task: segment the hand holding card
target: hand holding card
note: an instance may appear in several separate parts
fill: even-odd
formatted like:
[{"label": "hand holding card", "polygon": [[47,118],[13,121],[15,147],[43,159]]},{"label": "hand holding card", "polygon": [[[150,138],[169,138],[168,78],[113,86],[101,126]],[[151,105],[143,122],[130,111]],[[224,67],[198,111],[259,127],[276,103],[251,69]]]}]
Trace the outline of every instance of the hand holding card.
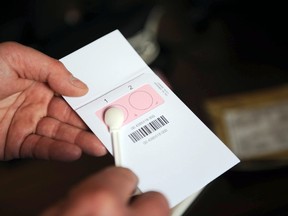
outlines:
[{"label": "hand holding card", "polygon": [[113,155],[113,151],[110,133],[104,119],[105,110],[111,106],[121,109],[124,114],[124,119],[119,139],[121,146],[121,165],[130,169],[139,177],[139,189],[144,192],[151,190],[159,191],[167,197],[171,207],[175,206],[192,194],[196,193],[217,177],[238,163],[239,159],[219,140],[143,61],[119,31],[115,31],[66,56],[61,60],[68,69],[87,84],[89,88],[88,94],[79,98],[64,97]]}]

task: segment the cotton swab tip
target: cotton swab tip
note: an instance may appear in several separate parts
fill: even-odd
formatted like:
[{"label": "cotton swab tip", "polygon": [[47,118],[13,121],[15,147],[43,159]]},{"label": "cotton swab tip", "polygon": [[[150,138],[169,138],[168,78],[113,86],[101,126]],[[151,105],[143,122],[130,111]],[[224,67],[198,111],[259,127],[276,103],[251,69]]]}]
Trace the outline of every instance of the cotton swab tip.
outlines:
[{"label": "cotton swab tip", "polygon": [[124,114],[122,110],[118,108],[114,107],[110,107],[105,111],[104,120],[106,124],[109,128],[111,130],[120,129],[124,121]]}]

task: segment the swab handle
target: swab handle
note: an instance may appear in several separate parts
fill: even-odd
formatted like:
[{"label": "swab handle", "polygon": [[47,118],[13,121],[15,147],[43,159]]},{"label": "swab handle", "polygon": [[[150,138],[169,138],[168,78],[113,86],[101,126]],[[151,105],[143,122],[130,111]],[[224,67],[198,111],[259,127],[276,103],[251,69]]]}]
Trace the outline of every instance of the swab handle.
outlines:
[{"label": "swab handle", "polygon": [[112,131],[114,130],[110,131],[111,135],[112,143],[113,153],[115,164],[115,166],[119,166],[123,165],[121,163],[121,157],[119,145],[119,136],[118,131]]}]

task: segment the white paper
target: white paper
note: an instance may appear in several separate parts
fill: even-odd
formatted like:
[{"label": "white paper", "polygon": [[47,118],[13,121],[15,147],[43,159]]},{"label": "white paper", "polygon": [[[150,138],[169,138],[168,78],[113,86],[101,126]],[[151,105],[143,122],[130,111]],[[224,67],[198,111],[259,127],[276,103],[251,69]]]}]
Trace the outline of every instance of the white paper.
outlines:
[{"label": "white paper", "polygon": [[[61,59],[65,66],[76,76],[88,84],[89,92],[86,96],[78,98],[64,97],[67,101],[76,111],[107,148],[111,153],[111,138],[107,127],[96,113],[112,105],[121,105],[123,98],[129,100],[130,105],[134,106],[134,102],[138,103],[136,96],[142,95],[144,100],[149,101],[142,106],[150,106],[143,109],[136,104],[136,109],[127,108],[127,115],[133,119],[122,126],[120,134],[120,146],[123,166],[131,169],[137,174],[140,180],[138,187],[143,192],[153,190],[163,193],[167,198],[171,207],[173,207],[194,193],[201,189],[217,177],[238,163],[239,159],[218,139],[142,60],[118,30],[113,32]],[[152,90],[142,90],[147,87]]]}]

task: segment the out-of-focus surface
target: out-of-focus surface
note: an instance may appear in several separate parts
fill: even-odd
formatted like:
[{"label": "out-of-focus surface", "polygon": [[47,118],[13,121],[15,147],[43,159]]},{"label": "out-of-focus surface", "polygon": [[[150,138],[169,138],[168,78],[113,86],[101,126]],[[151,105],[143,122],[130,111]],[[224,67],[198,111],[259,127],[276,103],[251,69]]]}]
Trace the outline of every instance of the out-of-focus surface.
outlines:
[{"label": "out-of-focus surface", "polygon": [[[14,40],[40,50],[55,58],[60,58],[105,34],[117,28],[123,33],[147,63],[156,71],[160,71],[170,83],[175,92],[207,126],[214,130],[214,126],[205,106],[207,102],[217,98],[232,95],[231,103],[233,103],[233,95],[251,92],[269,88],[273,89],[288,83],[288,48],[286,28],[288,17],[284,1],[236,0],[227,0],[133,1],[129,0],[115,1],[110,0],[58,1],[39,0],[21,1],[11,0],[0,6],[0,41]],[[244,161],[218,178],[206,187],[184,215],[287,215],[288,169],[286,160],[266,160],[258,161]],[[106,166],[114,164],[112,157],[108,155],[101,158],[84,156],[78,161],[71,163],[52,162],[37,160],[19,160],[0,163],[0,215],[36,215],[42,210],[65,195],[68,189],[85,177]]]}]

